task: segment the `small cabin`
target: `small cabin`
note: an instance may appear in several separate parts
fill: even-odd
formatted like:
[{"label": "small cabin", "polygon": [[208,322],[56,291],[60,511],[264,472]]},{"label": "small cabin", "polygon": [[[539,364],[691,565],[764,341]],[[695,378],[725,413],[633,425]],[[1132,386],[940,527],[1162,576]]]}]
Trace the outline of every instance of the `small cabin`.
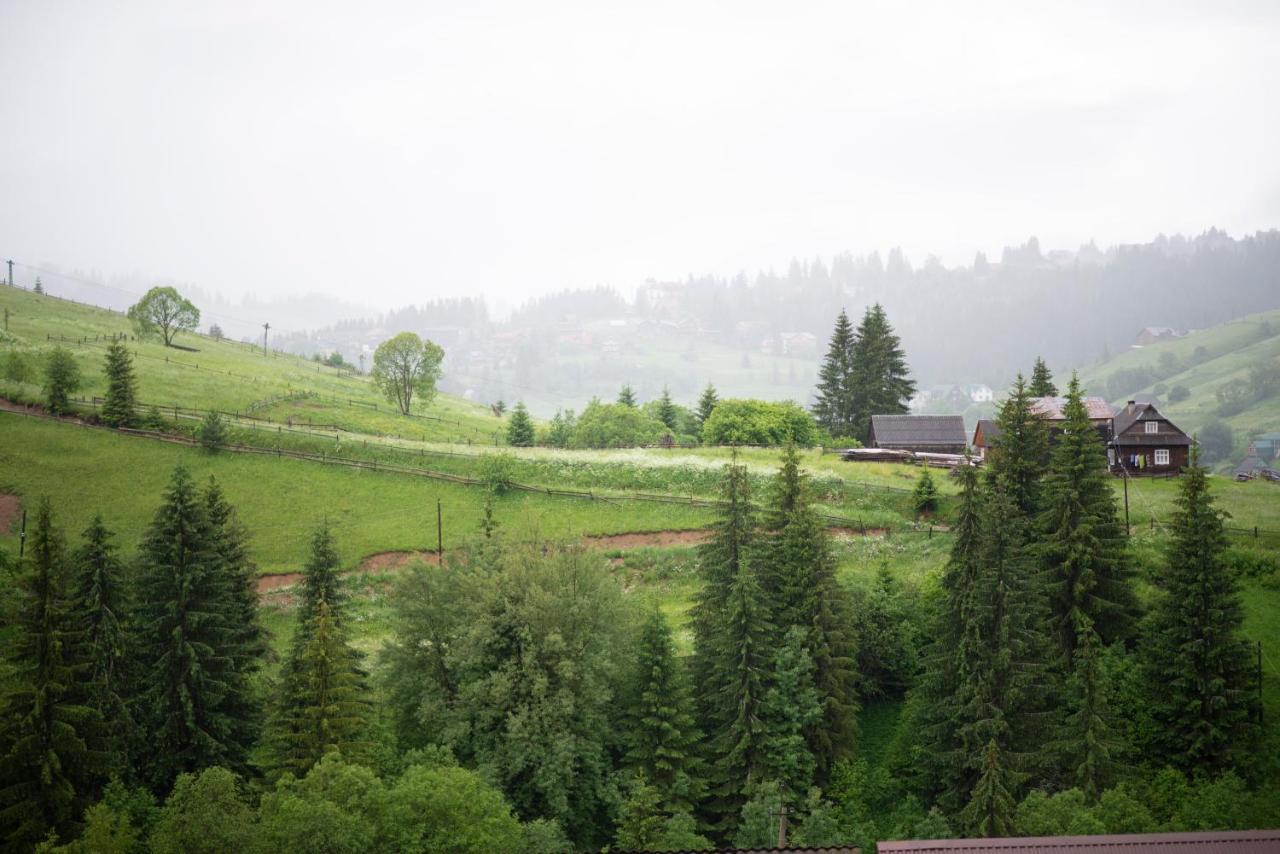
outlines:
[{"label": "small cabin", "polygon": [[984,461],[990,450],[1000,438],[1002,432],[997,421],[990,419],[982,419],[977,422],[971,443],[975,459]]},{"label": "small cabin", "polygon": [[963,417],[959,415],[873,415],[868,446],[872,448],[948,454],[963,454],[967,447],[967,437]]},{"label": "small cabin", "polygon": [[1181,471],[1188,466],[1191,440],[1188,435],[1161,414],[1155,405],[1131,400],[1115,414],[1112,425],[1112,439],[1108,446],[1108,465],[1114,474],[1140,475],[1173,474]]},{"label": "small cabin", "polygon": [[[1068,399],[1062,396],[1033,398],[1030,405],[1033,413],[1041,418],[1048,427],[1050,444],[1056,444],[1066,419],[1064,410]],[[1110,406],[1105,399],[1098,397],[1083,397],[1082,401],[1090,421],[1104,444],[1111,440],[1113,426],[1113,414]]]}]

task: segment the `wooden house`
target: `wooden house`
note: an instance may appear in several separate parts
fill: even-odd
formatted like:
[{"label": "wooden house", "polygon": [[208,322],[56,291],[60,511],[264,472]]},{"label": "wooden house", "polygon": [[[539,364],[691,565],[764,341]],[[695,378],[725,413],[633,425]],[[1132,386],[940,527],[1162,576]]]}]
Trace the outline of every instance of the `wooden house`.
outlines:
[{"label": "wooden house", "polygon": [[1236,830],[1232,831],[1092,835],[1046,837],[986,838],[939,840],[880,841],[876,847],[879,854],[986,854],[991,851],[1007,854],[1176,854],[1260,854],[1280,850],[1280,830]]},{"label": "wooden house", "polygon": [[[1033,398],[1031,402],[1031,411],[1041,417],[1048,426],[1051,445],[1055,442],[1065,419],[1063,410],[1068,399],[1062,396]],[[1083,402],[1090,420],[1104,443],[1109,442],[1112,434],[1113,418],[1112,409],[1105,399],[1098,397],[1084,397]]]},{"label": "wooden house", "polygon": [[959,415],[873,415],[868,446],[872,448],[951,454],[963,454],[968,446],[963,417]]},{"label": "wooden house", "polygon": [[1112,426],[1112,438],[1108,445],[1108,463],[1113,473],[1135,475],[1177,473],[1189,465],[1190,437],[1160,413],[1154,405],[1130,401],[1115,414]]},{"label": "wooden house", "polygon": [[975,460],[984,460],[990,450],[1001,435],[999,424],[993,419],[980,419],[976,426],[971,443]]}]

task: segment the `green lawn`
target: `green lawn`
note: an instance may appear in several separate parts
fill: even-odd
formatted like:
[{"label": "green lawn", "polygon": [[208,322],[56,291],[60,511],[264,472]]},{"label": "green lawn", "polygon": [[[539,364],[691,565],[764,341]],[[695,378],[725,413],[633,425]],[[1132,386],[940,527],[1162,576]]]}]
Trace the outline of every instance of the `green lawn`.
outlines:
[{"label": "green lawn", "polygon": [[[428,548],[436,546],[436,500],[443,502],[446,547],[454,546],[477,531],[486,492],[478,488],[398,474],[357,470],[283,458],[207,452],[146,439],[0,412],[0,491],[16,492],[26,504],[43,495],[51,497],[63,527],[78,534],[99,511],[130,552],[154,511],[174,466],[182,462],[201,480],[215,474],[253,534],[252,554],[265,572],[295,571],[304,559],[310,531],[326,517],[336,530],[340,555],[349,566],[370,553]],[[498,498],[496,516],[517,538],[576,538],[580,535],[704,527],[712,518],[706,509],[639,502],[596,502],[515,492]]]}]

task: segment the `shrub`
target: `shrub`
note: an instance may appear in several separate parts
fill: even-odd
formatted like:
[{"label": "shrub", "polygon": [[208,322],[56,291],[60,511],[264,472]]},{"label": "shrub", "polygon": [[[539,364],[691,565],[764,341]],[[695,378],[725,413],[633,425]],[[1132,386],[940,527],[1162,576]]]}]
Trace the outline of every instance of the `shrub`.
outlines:
[{"label": "shrub", "polygon": [[49,355],[46,367],[44,391],[47,409],[54,415],[63,414],[70,411],[69,396],[80,388],[81,378],[79,367],[71,353],[63,348],[57,347]]},{"label": "shrub", "polygon": [[480,478],[490,492],[499,496],[509,490],[514,478],[516,459],[507,453],[493,453],[480,456],[478,467]]},{"label": "shrub", "polygon": [[1177,403],[1186,400],[1190,397],[1190,390],[1184,385],[1180,384],[1176,384],[1169,389],[1168,398],[1171,403]]},{"label": "shrub", "polygon": [[812,447],[818,441],[818,429],[810,414],[792,401],[778,403],[747,399],[720,400],[702,427],[703,443],[714,445],[731,445],[736,444],[777,446],[792,442],[801,447]]},{"label": "shrub", "polygon": [[592,401],[583,412],[573,430],[572,448],[622,448],[655,443],[665,430],[665,426],[639,409],[620,404],[604,404],[597,399]]},{"label": "shrub", "polygon": [[198,437],[202,445],[210,451],[215,451],[227,441],[227,429],[226,422],[218,412],[210,411],[205,416],[198,430]]},{"label": "shrub", "polygon": [[30,360],[27,355],[16,350],[10,350],[5,358],[3,375],[5,379],[18,383],[28,383],[34,378],[34,370]]},{"label": "shrub", "polygon": [[1233,431],[1227,423],[1217,419],[1212,419],[1202,426],[1196,435],[1205,463],[1213,463],[1228,458],[1232,453],[1234,441]]}]

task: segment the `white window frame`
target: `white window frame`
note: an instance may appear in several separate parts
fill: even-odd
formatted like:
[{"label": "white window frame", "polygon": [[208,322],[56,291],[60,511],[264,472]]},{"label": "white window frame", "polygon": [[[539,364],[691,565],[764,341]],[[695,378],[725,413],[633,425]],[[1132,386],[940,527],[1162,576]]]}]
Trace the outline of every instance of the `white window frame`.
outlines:
[{"label": "white window frame", "polygon": [[1167,449],[1156,449],[1154,452],[1154,464],[1157,466],[1166,466],[1170,465],[1170,451]]},{"label": "white window frame", "polygon": [[1159,433],[1159,422],[1155,421],[1145,421],[1145,432],[1149,434]]}]

